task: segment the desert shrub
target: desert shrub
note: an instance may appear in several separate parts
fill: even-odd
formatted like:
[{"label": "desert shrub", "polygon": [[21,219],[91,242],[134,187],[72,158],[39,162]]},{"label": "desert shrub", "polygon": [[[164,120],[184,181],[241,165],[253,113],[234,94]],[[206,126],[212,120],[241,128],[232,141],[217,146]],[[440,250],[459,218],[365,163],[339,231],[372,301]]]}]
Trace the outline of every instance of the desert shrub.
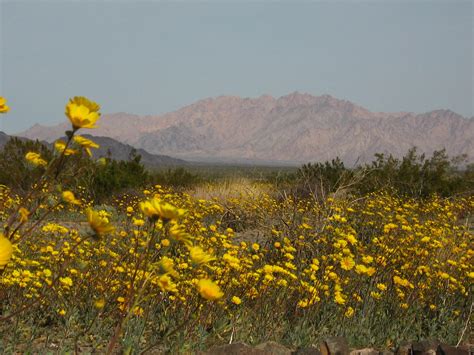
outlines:
[{"label": "desert shrub", "polygon": [[[80,153],[72,155],[62,162],[63,175],[60,182],[63,188],[72,188],[79,185],[83,187],[88,197],[100,202],[113,194],[129,189],[135,189],[145,185],[149,180],[149,175],[141,161],[141,156],[132,151],[128,161],[118,161],[108,157],[100,163],[91,160],[86,154]],[[38,152],[47,162],[53,158],[54,150],[42,142],[12,137],[0,152],[0,184],[5,185],[14,191],[21,193],[26,191],[32,187],[46,171],[46,167],[41,165],[33,165],[23,158],[29,152]],[[55,175],[54,170],[49,173]]]},{"label": "desert shrub", "polygon": [[182,167],[175,168],[170,168],[163,172],[157,172],[152,175],[151,180],[156,184],[167,186],[182,188],[183,187],[189,187],[200,183],[204,180],[200,175],[194,174]]},{"label": "desert shrub", "polygon": [[296,192],[298,196],[304,197],[313,196],[323,200],[328,194],[333,193],[350,183],[354,176],[353,172],[349,169],[345,167],[344,163],[338,158],[323,163],[305,164],[298,170],[297,174],[298,182],[296,186]]},{"label": "desert shrub", "polygon": [[433,194],[438,194],[445,197],[458,193],[472,191],[474,188],[474,182],[471,175],[469,179],[470,170],[461,167],[461,164],[465,162],[466,157],[462,156],[459,157],[449,158],[445,150],[435,151],[430,158],[423,154],[418,154],[417,149],[413,148],[408,151],[406,155],[399,160],[391,155],[376,154],[375,159],[371,164],[367,164],[362,168],[366,172],[365,176],[357,186],[358,192],[362,194],[368,193],[384,189],[391,188],[401,195],[415,197],[427,197]]},{"label": "desert shrub", "polygon": [[141,162],[141,156],[132,151],[128,161],[119,161],[109,158],[105,159],[102,164],[96,164],[92,170],[92,175],[87,178],[88,184],[87,189],[91,197],[97,202],[101,202],[115,194],[128,189],[138,188],[145,185],[149,180],[149,174]]},{"label": "desert shrub", "polygon": [[52,158],[52,152],[46,145],[38,141],[24,140],[13,136],[0,151],[0,184],[6,185],[15,190],[21,191],[25,191],[30,188],[33,183],[37,181],[40,176],[45,172],[45,167],[40,165],[36,166],[28,163],[23,157],[29,152],[34,151],[39,153],[48,160]]},{"label": "desert shrub", "polygon": [[281,189],[287,189],[294,195],[300,198],[312,197],[320,200],[332,194],[343,192],[355,196],[361,196],[378,191],[391,190],[395,193],[402,196],[426,198],[433,194],[447,197],[457,194],[466,194],[474,192],[474,165],[465,166],[466,156],[460,156],[451,158],[447,155],[445,150],[435,151],[431,157],[418,153],[416,148],[411,148],[403,158],[397,158],[392,155],[376,154],[374,160],[370,163],[359,166],[353,169],[346,168],[343,162],[338,158],[322,163],[305,164],[292,176],[284,180],[275,180],[276,185]]}]

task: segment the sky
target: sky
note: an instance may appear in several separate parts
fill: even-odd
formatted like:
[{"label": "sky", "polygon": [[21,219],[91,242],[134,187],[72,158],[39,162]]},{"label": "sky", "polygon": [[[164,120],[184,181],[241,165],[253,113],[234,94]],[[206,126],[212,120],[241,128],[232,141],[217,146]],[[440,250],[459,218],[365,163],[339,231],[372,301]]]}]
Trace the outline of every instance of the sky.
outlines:
[{"label": "sky", "polygon": [[373,111],[407,111],[419,113],[441,108],[449,109],[468,117],[473,116],[473,1],[254,1],[86,1],[0,0],[0,95],[7,98],[11,111],[0,118],[0,129],[8,133],[17,133],[37,123],[48,125],[65,121],[64,107],[69,97],[78,95],[86,96],[101,104],[103,113],[125,112],[143,115],[169,112],[204,98],[225,95],[252,97],[268,94],[277,97],[296,91],[319,95],[327,94],[356,103]]}]

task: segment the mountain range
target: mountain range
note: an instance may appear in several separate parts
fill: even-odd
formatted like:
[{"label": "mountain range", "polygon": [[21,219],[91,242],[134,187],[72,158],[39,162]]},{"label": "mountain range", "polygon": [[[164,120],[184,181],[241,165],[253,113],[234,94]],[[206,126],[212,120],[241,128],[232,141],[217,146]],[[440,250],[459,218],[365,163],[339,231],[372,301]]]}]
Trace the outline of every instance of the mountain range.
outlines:
[{"label": "mountain range", "polygon": [[[202,100],[173,112],[160,115],[141,116],[125,113],[104,114],[100,121],[100,127],[90,133],[99,136],[109,137],[153,154],[164,154],[189,160],[223,162],[285,162],[296,163],[327,160],[338,156],[348,164],[371,161],[375,153],[390,153],[396,156],[403,156],[414,145],[422,152],[428,153],[445,148],[449,156],[467,154],[472,162],[474,155],[474,118],[467,118],[449,110],[437,110],[419,114],[404,112],[387,113],[370,111],[349,101],[338,99],[328,95],[316,96],[295,92],[278,98],[266,95],[255,98],[244,98],[233,96],[222,96]],[[17,134],[24,137],[51,141],[63,135],[70,123],[47,127],[36,124],[27,131]]]}]

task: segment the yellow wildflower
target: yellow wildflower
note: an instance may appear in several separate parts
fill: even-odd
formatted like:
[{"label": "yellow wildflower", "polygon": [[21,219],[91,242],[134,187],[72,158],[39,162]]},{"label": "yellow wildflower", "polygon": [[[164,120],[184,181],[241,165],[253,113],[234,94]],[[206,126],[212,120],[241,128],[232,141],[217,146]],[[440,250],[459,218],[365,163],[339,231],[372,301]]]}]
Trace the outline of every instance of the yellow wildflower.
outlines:
[{"label": "yellow wildflower", "polygon": [[233,296],[231,300],[232,302],[233,303],[237,305],[240,305],[242,301],[241,300],[239,297],[235,296]]},{"label": "yellow wildflower", "polygon": [[346,303],[346,301],[342,294],[340,292],[336,292],[338,293],[335,293],[335,295],[334,299],[335,303],[342,305]]},{"label": "yellow wildflower", "polygon": [[367,273],[368,272],[368,268],[364,265],[360,264],[358,264],[355,269],[356,273],[361,274]]},{"label": "yellow wildflower", "polygon": [[158,284],[162,291],[175,292],[177,291],[176,285],[172,282],[172,280],[170,276],[166,274],[162,275],[158,278]]},{"label": "yellow wildflower", "polygon": [[63,200],[71,204],[81,205],[81,202],[75,198],[74,194],[70,191],[63,191],[62,196]]},{"label": "yellow wildflower", "polygon": [[451,276],[447,273],[443,272],[439,272],[438,274],[441,278],[445,279],[449,279],[450,277]]},{"label": "yellow wildflower", "polygon": [[174,269],[174,260],[166,256],[163,256],[157,264],[159,274],[170,274],[173,276],[177,276],[177,272]]},{"label": "yellow wildflower", "polygon": [[29,152],[25,155],[25,159],[33,165],[36,166],[43,166],[47,165],[47,162],[43,159],[42,159],[40,154],[35,152]]},{"label": "yellow wildflower", "polygon": [[300,300],[297,304],[297,306],[301,308],[305,308],[308,307],[309,303],[309,300],[307,299],[302,299],[304,300]]},{"label": "yellow wildflower", "polygon": [[382,298],[382,296],[379,292],[371,291],[370,294],[371,298],[372,296],[373,298],[378,300]]},{"label": "yellow wildflower", "polygon": [[94,307],[98,309],[100,309],[104,308],[105,304],[105,300],[103,298],[96,300],[94,303]]},{"label": "yellow wildflower", "polygon": [[344,257],[340,262],[342,269],[347,270],[351,270],[355,265],[355,261],[350,257]]},{"label": "yellow wildflower", "polygon": [[22,207],[19,209],[20,219],[20,223],[24,223],[28,221],[29,214],[30,214],[28,210],[26,208]]},{"label": "yellow wildflower", "polygon": [[71,287],[73,284],[73,282],[71,278],[69,277],[60,277],[59,280],[61,284],[67,288]]},{"label": "yellow wildflower", "polygon": [[6,100],[5,98],[0,96],[0,113],[6,113],[9,111],[9,107],[10,106],[6,105]]},{"label": "yellow wildflower", "polygon": [[107,218],[108,217],[102,217],[99,212],[95,211],[91,209],[87,209],[86,212],[87,217],[89,224],[91,228],[94,232],[96,236],[101,236],[106,234],[111,233],[115,230],[115,227],[111,224]]},{"label": "yellow wildflower", "polygon": [[362,259],[364,263],[368,264],[372,263],[374,259],[373,258],[372,256],[364,256]]},{"label": "yellow wildflower", "polygon": [[352,307],[348,307],[344,315],[346,316],[344,317],[351,318],[354,314],[354,309]]},{"label": "yellow wildflower", "polygon": [[178,224],[174,224],[170,227],[169,231],[171,236],[174,240],[182,242],[187,246],[191,246],[192,242],[191,243],[192,237],[190,234],[185,231],[184,226]]},{"label": "yellow wildflower", "polygon": [[146,201],[140,203],[140,208],[144,214],[148,217],[153,220],[157,220],[159,218],[166,222],[170,220],[177,219],[184,215],[185,211],[174,206],[157,198],[153,198],[153,199]]},{"label": "yellow wildflower", "polygon": [[408,280],[400,278],[399,276],[394,276],[393,279],[394,283],[398,285],[406,287],[410,286],[410,282]]},{"label": "yellow wildflower", "polygon": [[68,118],[72,124],[74,130],[81,128],[96,128],[95,124],[100,116],[99,109],[100,111],[100,106],[96,103],[84,97],[76,97],[70,99],[66,106],[65,113]]},{"label": "yellow wildflower", "polygon": [[197,285],[198,291],[201,296],[202,297],[208,300],[216,300],[222,298],[224,294],[223,293],[218,285],[211,280],[209,279],[200,279]]},{"label": "yellow wildflower", "polygon": [[64,153],[67,156],[76,154],[77,152],[76,150],[68,148],[66,148],[66,144],[65,142],[61,140],[57,140],[54,144],[55,149],[60,153]]},{"label": "yellow wildflower", "polygon": [[373,267],[369,267],[368,269],[367,267],[366,274],[369,276],[371,276],[375,274],[376,273],[376,269]]},{"label": "yellow wildflower", "polygon": [[133,217],[133,225],[137,226],[139,227],[144,225],[145,223],[145,221],[141,219],[137,219]]},{"label": "yellow wildflower", "polygon": [[144,313],[144,311],[142,307],[136,306],[133,309],[133,314],[137,316],[142,316]]},{"label": "yellow wildflower", "polygon": [[92,157],[91,148],[99,148],[99,145],[91,140],[79,135],[77,135],[72,139],[84,149],[89,157]]},{"label": "yellow wildflower", "polygon": [[357,244],[358,241],[357,241],[356,237],[352,234],[348,234],[346,238],[349,242],[350,243],[353,245]]},{"label": "yellow wildflower", "polygon": [[9,239],[5,238],[3,234],[0,233],[0,270],[3,270],[10,260],[12,256],[13,250],[12,244],[11,243]]},{"label": "yellow wildflower", "polygon": [[189,247],[191,261],[195,264],[197,265],[202,264],[206,264],[212,261],[216,259],[211,255],[205,252],[200,246]]}]

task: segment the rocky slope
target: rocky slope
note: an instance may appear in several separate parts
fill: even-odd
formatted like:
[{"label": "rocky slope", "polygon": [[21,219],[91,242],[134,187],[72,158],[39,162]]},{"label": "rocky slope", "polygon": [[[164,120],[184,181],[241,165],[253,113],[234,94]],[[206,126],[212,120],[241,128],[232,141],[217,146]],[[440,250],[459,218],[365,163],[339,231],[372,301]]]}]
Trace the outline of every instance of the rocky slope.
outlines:
[{"label": "rocky slope", "polygon": [[[383,152],[401,156],[414,145],[422,152],[430,153],[434,150],[446,148],[449,155],[469,154],[471,161],[474,156],[474,119],[468,119],[448,110],[437,110],[422,114],[406,113],[384,113],[372,112],[348,101],[337,99],[328,95],[316,96],[296,92],[279,98],[265,95],[258,98],[243,98],[231,96],[224,96],[202,100],[177,111],[158,116],[139,116],[122,113],[104,115],[97,130],[91,131],[94,135],[107,136],[150,152],[197,160],[223,161],[227,160],[284,161],[297,162],[318,161],[340,157],[349,164],[371,160],[375,152]],[[20,135],[31,138],[51,140],[61,135],[69,125],[65,124],[53,127],[34,126]]]},{"label": "rocky slope", "polygon": [[142,149],[137,149],[127,144],[122,143],[114,139],[107,137],[102,137],[86,135],[82,135],[85,137],[91,139],[100,146],[98,149],[92,149],[93,158],[95,159],[109,156],[116,160],[128,160],[132,153],[132,151],[141,156],[141,162],[147,167],[176,166],[182,166],[188,164],[186,161],[168,156],[164,155],[151,154]]}]

